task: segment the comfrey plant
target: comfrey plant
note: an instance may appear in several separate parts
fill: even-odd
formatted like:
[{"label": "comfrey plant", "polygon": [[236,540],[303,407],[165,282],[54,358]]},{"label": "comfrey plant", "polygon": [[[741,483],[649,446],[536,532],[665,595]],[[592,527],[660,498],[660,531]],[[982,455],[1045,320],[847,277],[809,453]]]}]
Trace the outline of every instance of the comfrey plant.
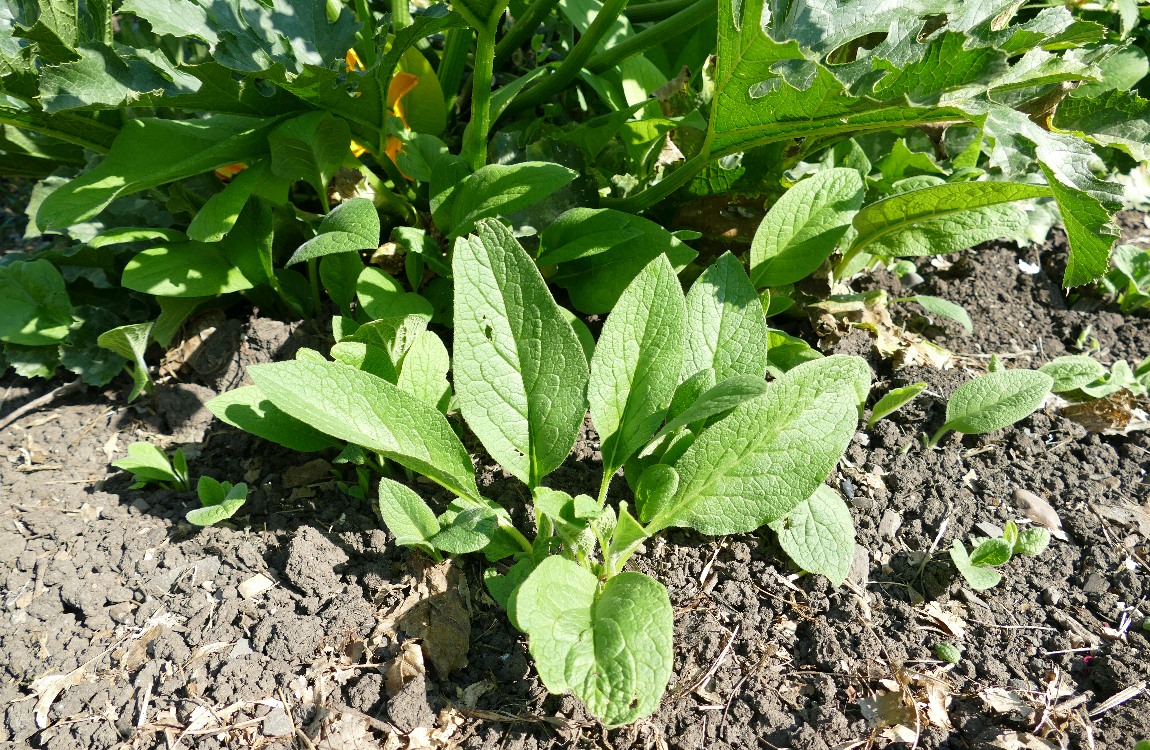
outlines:
[{"label": "comfrey plant", "polygon": [[[322,446],[326,435],[420,473],[453,493],[455,499],[437,514],[415,491],[387,477],[379,483],[379,510],[397,542],[433,555],[481,552],[495,565],[486,572],[487,587],[528,639],[541,679],[552,693],[573,692],[608,726],[627,724],[655,711],[672,670],[672,607],[663,584],[624,567],[643,541],[672,526],[714,535],[749,532],[801,510],[807,520],[829,506],[825,501],[809,504],[853,437],[870,384],[870,370],[859,358],[834,356],[799,364],[767,384],[767,333],[762,308],[748,276],[734,256],[724,255],[684,293],[670,262],[662,254],[643,268],[622,294],[596,342],[556,304],[531,258],[502,223],[484,219],[454,247],[454,384],[459,413],[490,455],[531,490],[535,527],[527,533],[516,527],[506,507],[480,493],[471,458],[444,413],[447,364],[442,344],[427,344],[432,333],[390,320],[370,322],[336,344],[332,363],[313,351],[294,361],[252,366],[254,386],[226,394],[211,405],[222,418],[273,439]],[[589,410],[600,439],[604,476],[593,494],[570,495],[546,486],[546,477],[567,459]],[[634,492],[634,506],[618,499],[612,489],[620,468]],[[440,383],[421,391],[414,379]]]}]

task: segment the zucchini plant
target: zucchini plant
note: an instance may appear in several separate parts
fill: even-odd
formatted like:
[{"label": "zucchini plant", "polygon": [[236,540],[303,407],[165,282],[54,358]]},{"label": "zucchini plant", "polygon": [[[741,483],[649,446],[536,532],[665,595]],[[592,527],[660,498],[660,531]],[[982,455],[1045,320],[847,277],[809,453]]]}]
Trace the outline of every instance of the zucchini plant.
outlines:
[{"label": "zucchini plant", "polygon": [[[332,348],[337,362],[307,350],[296,360],[250,367],[253,385],[223,395],[209,405],[222,419],[294,447],[348,443],[354,452],[389,460],[444,487],[455,499],[437,510],[407,485],[386,477],[379,484],[379,513],[397,541],[432,555],[482,553],[492,564],[485,583],[517,627],[527,634],[540,677],[551,692],[573,692],[608,726],[623,725],[654,712],[672,674],[672,607],[662,583],[625,567],[642,542],[673,526],[713,535],[750,532],[802,509],[787,539],[828,513],[841,520],[841,499],[817,495],[857,428],[870,383],[870,369],[859,357],[831,356],[796,365],[768,384],[767,330],[760,301],[742,265],[729,253],[716,261],[685,294],[669,260],[661,254],[640,270],[620,296],[596,343],[554,300],[534,262],[502,223],[482,218],[472,233],[456,240],[452,264],[455,299],[451,365],[458,413],[494,460],[529,488],[534,528],[518,528],[508,508],[481,493],[471,458],[443,410],[451,400],[446,349],[420,316],[373,321],[351,331]],[[548,486],[547,477],[566,460],[589,412],[600,439],[603,471],[599,485],[575,496]],[[854,547],[849,512],[844,523],[831,526]],[[633,492],[633,504],[620,498],[619,469]],[[799,540],[786,548],[810,551],[810,543]],[[821,542],[842,547],[843,538]]]}]

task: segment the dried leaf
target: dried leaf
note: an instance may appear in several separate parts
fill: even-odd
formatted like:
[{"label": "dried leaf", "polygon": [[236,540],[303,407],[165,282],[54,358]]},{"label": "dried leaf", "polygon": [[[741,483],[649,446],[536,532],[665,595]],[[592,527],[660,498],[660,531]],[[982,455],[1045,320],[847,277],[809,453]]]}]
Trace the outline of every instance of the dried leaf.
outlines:
[{"label": "dried leaf", "polygon": [[392,661],[385,671],[385,689],[389,697],[394,697],[401,692],[406,685],[414,679],[424,676],[426,672],[422,649],[416,641],[407,641],[402,645],[400,654]]},{"label": "dried leaf", "polygon": [[463,572],[451,560],[438,564],[423,562],[423,569],[418,572],[420,593],[425,597],[409,610],[399,622],[399,626],[411,637],[422,640],[425,652],[440,677],[446,680],[452,671],[466,665],[470,638],[470,592]]},{"label": "dried leaf", "polygon": [[1067,540],[1060,518],[1050,503],[1040,496],[1026,489],[1016,488],[1013,494],[1014,505],[1032,522],[1049,530],[1053,536],[1063,541]]},{"label": "dried leaf", "polygon": [[936,602],[931,602],[923,608],[922,615],[937,624],[942,630],[958,639],[964,638],[966,630],[966,621],[960,616],[944,609]]},{"label": "dried leaf", "polygon": [[1007,732],[997,737],[991,742],[991,746],[1005,750],[1059,750],[1059,746],[1052,742],[1040,738],[1032,734],[1021,732]]},{"label": "dried leaf", "polygon": [[989,708],[997,713],[1009,715],[1013,720],[1029,722],[1033,716],[1035,709],[1031,703],[1022,695],[1016,692],[996,687],[988,687],[979,692],[979,697]]},{"label": "dried leaf", "polygon": [[322,459],[316,459],[302,465],[289,467],[282,474],[282,486],[287,489],[292,489],[304,487],[332,479],[331,471],[332,467],[330,463]]},{"label": "dried leaf", "polygon": [[61,693],[68,688],[77,686],[85,682],[88,675],[84,666],[82,666],[65,675],[47,675],[34,680],[31,685],[32,691],[37,695],[38,699],[34,709],[35,722],[38,728],[43,729],[49,725],[48,713],[52,704]]},{"label": "dried leaf", "polygon": [[930,681],[925,685],[927,716],[928,720],[931,725],[942,728],[951,728],[951,724],[947,710],[951,702],[952,695],[946,688],[945,684],[938,681]]},{"label": "dried leaf", "polygon": [[1150,429],[1150,415],[1143,409],[1139,408],[1138,401],[1134,394],[1124,389],[1103,397],[1079,403],[1071,403],[1060,410],[1061,415],[1079,424],[1089,431],[1103,434],[1122,435],[1138,430]]}]

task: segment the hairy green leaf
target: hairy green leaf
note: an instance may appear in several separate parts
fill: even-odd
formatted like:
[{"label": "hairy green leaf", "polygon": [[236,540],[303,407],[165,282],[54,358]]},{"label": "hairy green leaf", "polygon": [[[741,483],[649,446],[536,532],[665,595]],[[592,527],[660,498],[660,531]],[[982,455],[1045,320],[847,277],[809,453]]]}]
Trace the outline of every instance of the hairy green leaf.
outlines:
[{"label": "hairy green leaf", "polygon": [[451,395],[451,388],[447,378],[451,365],[449,353],[440,338],[432,331],[424,331],[416,336],[410,348],[403,357],[397,383],[398,387],[442,412],[446,412]]},{"label": "hairy green leaf", "polygon": [[396,538],[396,543],[405,546],[416,546],[430,553],[432,549],[430,542],[441,530],[440,525],[433,511],[421,497],[408,487],[390,479],[384,478],[380,480],[378,507],[382,518],[388,529]]},{"label": "hairy green leaf", "polygon": [[625,290],[603,328],[591,362],[588,396],[593,421],[602,441],[604,484],[625,461],[649,440],[662,421],[679,380],[686,330],[686,305],[681,286],[666,256],[659,256],[644,269]]},{"label": "hairy green leaf", "polygon": [[973,324],[967,312],[962,306],[939,297],[924,295],[913,295],[913,296],[897,299],[896,302],[915,302],[932,314],[958,322],[968,334],[973,332]]},{"label": "hairy green leaf", "polygon": [[868,421],[868,426],[873,426],[876,422],[907,404],[928,387],[927,383],[921,382],[910,385],[893,389],[886,394],[874,405],[871,416]]},{"label": "hairy green leaf", "polygon": [[975,565],[971,560],[961,542],[957,539],[953,541],[950,554],[955,566],[971,588],[980,591],[995,587],[1002,579],[1002,575],[992,568]]},{"label": "hairy green leaf", "polygon": [[[36,215],[36,225],[42,229],[61,229],[96,216],[114,199],[170,182],[232,164],[256,159],[267,154],[266,134],[274,120],[232,115],[214,115],[209,117],[187,120],[143,118],[125,123],[106,158],[95,167],[52,192],[41,204]],[[157,159],[156,154],[163,154],[164,159]]]},{"label": "hairy green leaf", "polygon": [[335,253],[353,252],[361,250],[376,250],[380,241],[380,223],[378,213],[370,200],[363,198],[352,198],[333,209],[321,222],[316,236],[299,247],[285,265],[289,265]]},{"label": "hairy green leaf", "polygon": [[741,375],[764,377],[767,363],[767,330],[763,311],[754,288],[740,262],[731,253],[725,253],[709,266],[691,287],[686,299],[688,324],[682,376],[687,377],[701,370],[712,369],[717,382]]},{"label": "hairy green leaf", "polygon": [[673,612],[664,586],[640,573],[626,572],[609,579],[600,589],[598,577],[573,561],[560,557],[551,557],[543,561],[520,586],[510,601],[513,618],[530,639],[530,649],[543,683],[551,693],[573,692],[606,726],[617,726],[635,721],[654,712],[670,678],[672,663]]},{"label": "hairy green leaf", "polygon": [[281,410],[324,433],[374,451],[426,476],[461,497],[477,501],[479,497],[470,457],[442,413],[382,379],[339,363],[307,359],[251,366],[248,371],[256,386]]},{"label": "hairy green leaf", "polygon": [[116,353],[133,363],[132,373],[134,384],[128,398],[129,402],[134,401],[141,391],[152,383],[144,357],[150,338],[153,323],[149,323],[132,324],[114,328],[100,335],[97,340],[98,345]]},{"label": "hairy green leaf", "polygon": [[1091,383],[1106,374],[1106,368],[1096,360],[1086,355],[1071,355],[1058,357],[1038,369],[1053,378],[1052,392],[1061,393],[1078,389]]},{"label": "hairy green leaf", "polygon": [[448,208],[446,226],[440,227],[452,237],[459,237],[472,231],[479,220],[500,215],[505,215],[542,200],[576,178],[577,173],[561,165],[549,162],[525,162],[511,165],[490,164],[469,175],[456,185],[450,185],[442,199]]},{"label": "hairy green leaf", "polygon": [[820,171],[792,186],[771,208],[759,226],[752,240],[750,252],[751,280],[756,288],[794,283],[814,272],[831,254],[846,234],[863,201],[865,188],[862,176],[854,169],[837,168]]},{"label": "hairy green leaf", "polygon": [[282,179],[292,181],[303,181],[312,186],[326,206],[328,184],[349,152],[350,130],[346,121],[327,112],[311,112],[291,119],[275,127],[268,135],[268,144],[270,148],[272,172]]},{"label": "hairy green leaf", "polygon": [[1040,185],[988,181],[948,183],[901,193],[872,203],[858,212],[853,223],[856,234],[850,248],[852,255],[862,251],[888,258],[956,252],[984,241],[1010,235],[1025,224],[1025,217],[1015,208],[999,204],[1050,195],[1050,189]]},{"label": "hairy green leaf", "polygon": [[778,535],[780,544],[789,557],[801,568],[807,572],[825,575],[835,587],[841,585],[848,575],[854,555],[855,529],[849,509],[839,494],[827,485],[821,484],[812,496],[798,505],[784,517],[771,522],[770,526]]},{"label": "hairy green leaf", "polygon": [[585,414],[588,365],[580,342],[552,297],[533,262],[504,225],[494,221],[480,221],[474,235],[457,240],[452,265],[455,282],[454,380],[463,417],[491,455],[514,475],[532,487],[562,463],[573,446]]},{"label": "hairy green leaf", "polygon": [[1039,408],[1053,385],[1053,379],[1048,374],[1033,370],[1016,369],[992,372],[966,382],[955,391],[947,405],[946,422],[931,440],[932,446],[946,431],[953,430],[968,434],[980,434],[1003,428],[1024,418]]},{"label": "hairy green leaf", "polygon": [[255,386],[242,386],[219,395],[207,402],[206,407],[221,421],[259,437],[300,452],[317,452],[336,445],[335,440],[305,423],[285,413],[277,407]]},{"label": "hairy green leaf", "polygon": [[135,255],[125,266],[121,282],[126,288],[162,297],[208,297],[250,289],[253,285],[234,264],[223,255],[220,245],[190,241],[182,243],[156,245]]},{"label": "hairy green leaf", "polygon": [[67,336],[73,320],[73,309],[63,277],[53,264],[46,260],[17,261],[0,267],[0,341],[29,346],[57,345]]},{"label": "hairy green leaf", "polygon": [[733,409],[729,415],[703,430],[683,455],[673,464],[681,479],[676,494],[647,525],[651,533],[668,526],[686,526],[711,535],[747,532],[780,517],[811,496],[835,466],[854,433],[858,418],[858,396],[853,382],[843,384],[836,373],[845,356],[808,362],[791,370],[770,385],[766,393]]}]

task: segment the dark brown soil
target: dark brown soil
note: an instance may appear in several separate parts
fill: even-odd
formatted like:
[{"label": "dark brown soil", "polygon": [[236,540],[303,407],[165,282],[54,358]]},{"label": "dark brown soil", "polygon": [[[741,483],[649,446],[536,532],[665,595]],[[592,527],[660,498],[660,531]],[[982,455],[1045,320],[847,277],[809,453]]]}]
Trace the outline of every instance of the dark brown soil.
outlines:
[{"label": "dark brown soil", "polygon": [[[677,532],[651,544],[633,564],[667,584],[676,614],[676,657],[670,690],[656,714],[632,727],[606,732],[569,696],[548,696],[535,676],[524,642],[483,589],[481,561],[468,559],[447,574],[393,543],[368,502],[348,496],[355,472],[322,456],[295,454],[213,422],[200,405],[217,390],[237,384],[246,364],[288,355],[308,334],[265,319],[229,324],[231,348],[219,367],[127,407],[121,391],[85,392],[24,417],[0,435],[0,713],[0,746],[50,748],[293,747],[342,748],[846,748],[916,742],[919,748],[1060,747],[1128,748],[1147,733],[1150,593],[1150,506],[1147,501],[1150,435],[1093,435],[1048,408],[1004,431],[981,437],[949,436],[934,452],[922,449],[921,435],[942,423],[946,397],[995,352],[1011,366],[1037,366],[1070,350],[1088,325],[1103,362],[1150,356],[1150,319],[1120,315],[1106,300],[1084,295],[1070,305],[1059,286],[1066,253],[1058,237],[1044,248],[984,247],[942,271],[924,263],[918,293],[935,294],[964,305],[976,323],[973,336],[946,322],[928,332],[967,366],[948,370],[879,367],[873,399],[898,385],[924,380],[931,388],[903,411],[857,434],[832,482],[850,499],[858,533],[855,567],[847,583],[835,589],[823,577],[794,575],[769,532],[718,539]],[[194,493],[129,489],[130,479],[107,465],[137,439],[186,447],[192,474],[250,483],[249,504],[228,524],[200,530],[182,519],[195,502]],[[1067,534],[1040,557],[1012,559],[995,589],[975,594],[956,574],[946,553],[952,541],[1026,515],[1013,497],[1022,488],[1051,502]],[[590,432],[551,483],[581,492],[598,485],[597,444]],[[410,639],[422,636],[429,664],[391,694],[384,688],[389,666],[420,655]],[[57,386],[7,377],[0,415]],[[481,471],[488,493],[518,507],[527,498],[515,481]],[[931,652],[943,640],[963,647],[962,661],[949,667]],[[839,351],[870,353],[865,336],[856,332],[839,341]],[[1126,218],[1131,237],[1146,230],[1140,216]],[[246,590],[259,575],[271,585],[261,592]],[[1034,275],[1019,271],[1018,259],[1040,266]],[[430,484],[413,485],[435,502]]]}]

